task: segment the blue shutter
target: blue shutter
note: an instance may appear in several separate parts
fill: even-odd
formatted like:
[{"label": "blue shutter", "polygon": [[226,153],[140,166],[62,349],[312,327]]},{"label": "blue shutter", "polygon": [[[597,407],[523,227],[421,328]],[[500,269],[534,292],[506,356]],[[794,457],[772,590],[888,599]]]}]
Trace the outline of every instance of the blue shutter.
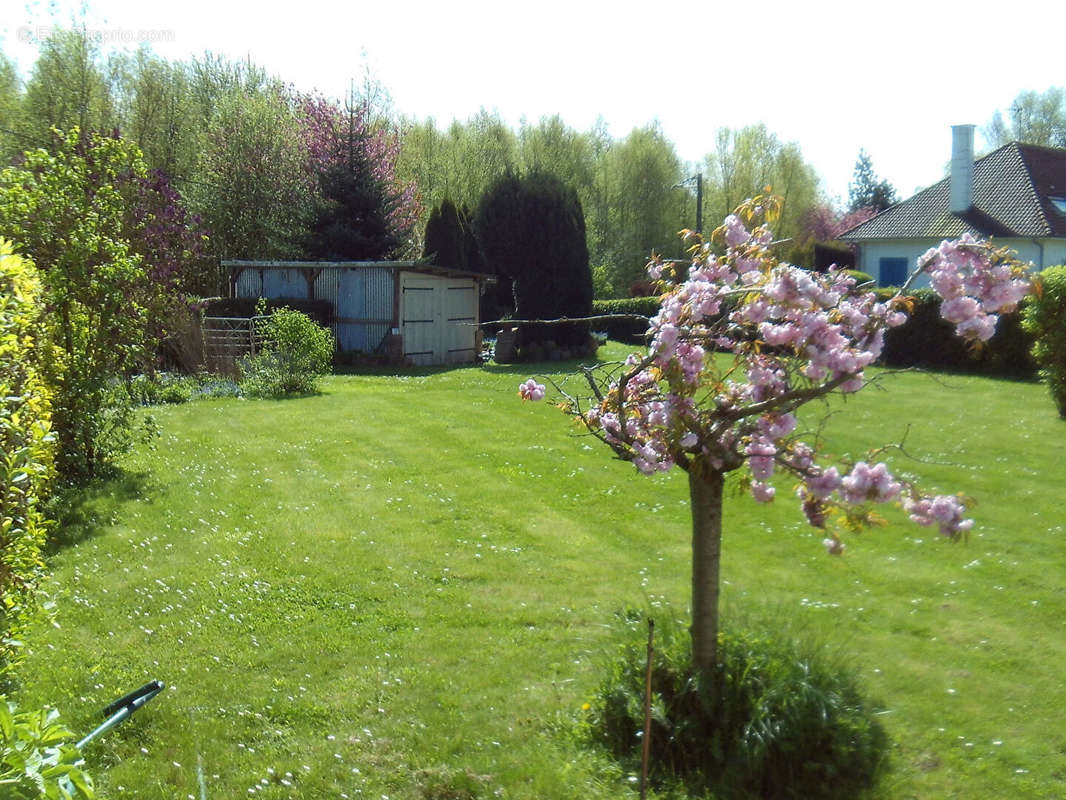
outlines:
[{"label": "blue shutter", "polygon": [[908,270],[908,259],[903,257],[888,257],[879,259],[879,270],[878,283],[882,286],[900,286],[906,281]]}]

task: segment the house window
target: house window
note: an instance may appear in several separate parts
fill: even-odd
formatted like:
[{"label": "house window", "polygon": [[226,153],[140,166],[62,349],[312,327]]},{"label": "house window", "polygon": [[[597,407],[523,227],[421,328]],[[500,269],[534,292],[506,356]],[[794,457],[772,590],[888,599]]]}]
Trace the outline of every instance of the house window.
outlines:
[{"label": "house window", "polygon": [[907,277],[908,265],[908,259],[901,257],[886,257],[879,259],[879,284],[882,286],[901,286],[905,281]]},{"label": "house window", "polygon": [[1060,197],[1050,196],[1048,199],[1059,213],[1066,215],[1066,197]]}]

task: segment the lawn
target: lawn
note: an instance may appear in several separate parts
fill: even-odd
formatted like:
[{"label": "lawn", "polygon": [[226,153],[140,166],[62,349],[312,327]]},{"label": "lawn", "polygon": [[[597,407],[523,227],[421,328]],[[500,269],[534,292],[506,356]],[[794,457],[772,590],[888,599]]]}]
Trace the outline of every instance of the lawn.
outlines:
[{"label": "lawn", "polygon": [[[681,472],[647,479],[574,430],[551,405],[519,403],[515,391],[526,370],[493,366],[395,375],[356,374],[330,377],[318,396],[283,401],[207,400],[156,410],[163,434],[126,460],[124,477],[95,488],[73,507],[52,562],[58,628],[44,622],[31,632],[22,703],[56,705],[76,732],[89,731],[109,700],[156,677],[168,690],[84,753],[107,797],[156,798],[577,798],[614,798],[631,793],[630,776],[576,742],[575,730],[619,635],[612,620],[627,605],[683,617],[689,581],[687,485]],[[926,485],[975,496],[977,523],[967,543],[953,544],[889,511],[887,525],[852,539],[843,558],[826,556],[819,532],[806,528],[784,481],[769,509],[740,496],[727,499],[723,571],[726,615],[780,619],[845,651],[884,710],[882,718],[893,741],[892,764],[877,797],[1060,797],[1066,794],[1066,677],[1066,576],[1062,498],[1066,433],[1042,385],[912,372],[885,376],[882,387],[806,416],[831,411],[827,450],[859,457],[870,446],[903,440],[905,453],[889,453],[895,466],[923,477]]]}]

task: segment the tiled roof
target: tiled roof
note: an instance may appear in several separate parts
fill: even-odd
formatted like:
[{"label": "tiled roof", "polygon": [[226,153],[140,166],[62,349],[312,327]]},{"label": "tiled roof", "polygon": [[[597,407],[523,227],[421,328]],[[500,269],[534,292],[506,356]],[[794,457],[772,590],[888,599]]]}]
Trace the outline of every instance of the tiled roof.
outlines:
[{"label": "tiled roof", "polygon": [[1055,208],[1049,197],[1066,198],[1066,149],[1055,149],[1014,142],[1004,146],[974,162],[974,206],[966,213],[957,216],[949,211],[950,178],[946,178],[844,233],[839,238],[850,241],[892,238],[955,238],[968,231],[980,236],[1040,238],[1045,237],[1066,237],[1066,213]]}]

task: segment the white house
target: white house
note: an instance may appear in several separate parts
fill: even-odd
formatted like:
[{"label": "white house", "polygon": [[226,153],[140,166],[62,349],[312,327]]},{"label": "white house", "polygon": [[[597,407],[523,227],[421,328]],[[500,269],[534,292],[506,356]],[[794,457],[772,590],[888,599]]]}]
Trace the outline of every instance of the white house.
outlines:
[{"label": "white house", "polygon": [[1022,261],[1031,262],[1036,269],[1066,262],[1066,150],[1012,142],[975,161],[973,157],[974,125],[961,125],[952,127],[952,152],[950,176],[842,234],[839,239],[859,246],[857,268],[873,276],[880,286],[901,285],[920,255],[943,240],[957,238],[967,231],[1015,250]]}]

